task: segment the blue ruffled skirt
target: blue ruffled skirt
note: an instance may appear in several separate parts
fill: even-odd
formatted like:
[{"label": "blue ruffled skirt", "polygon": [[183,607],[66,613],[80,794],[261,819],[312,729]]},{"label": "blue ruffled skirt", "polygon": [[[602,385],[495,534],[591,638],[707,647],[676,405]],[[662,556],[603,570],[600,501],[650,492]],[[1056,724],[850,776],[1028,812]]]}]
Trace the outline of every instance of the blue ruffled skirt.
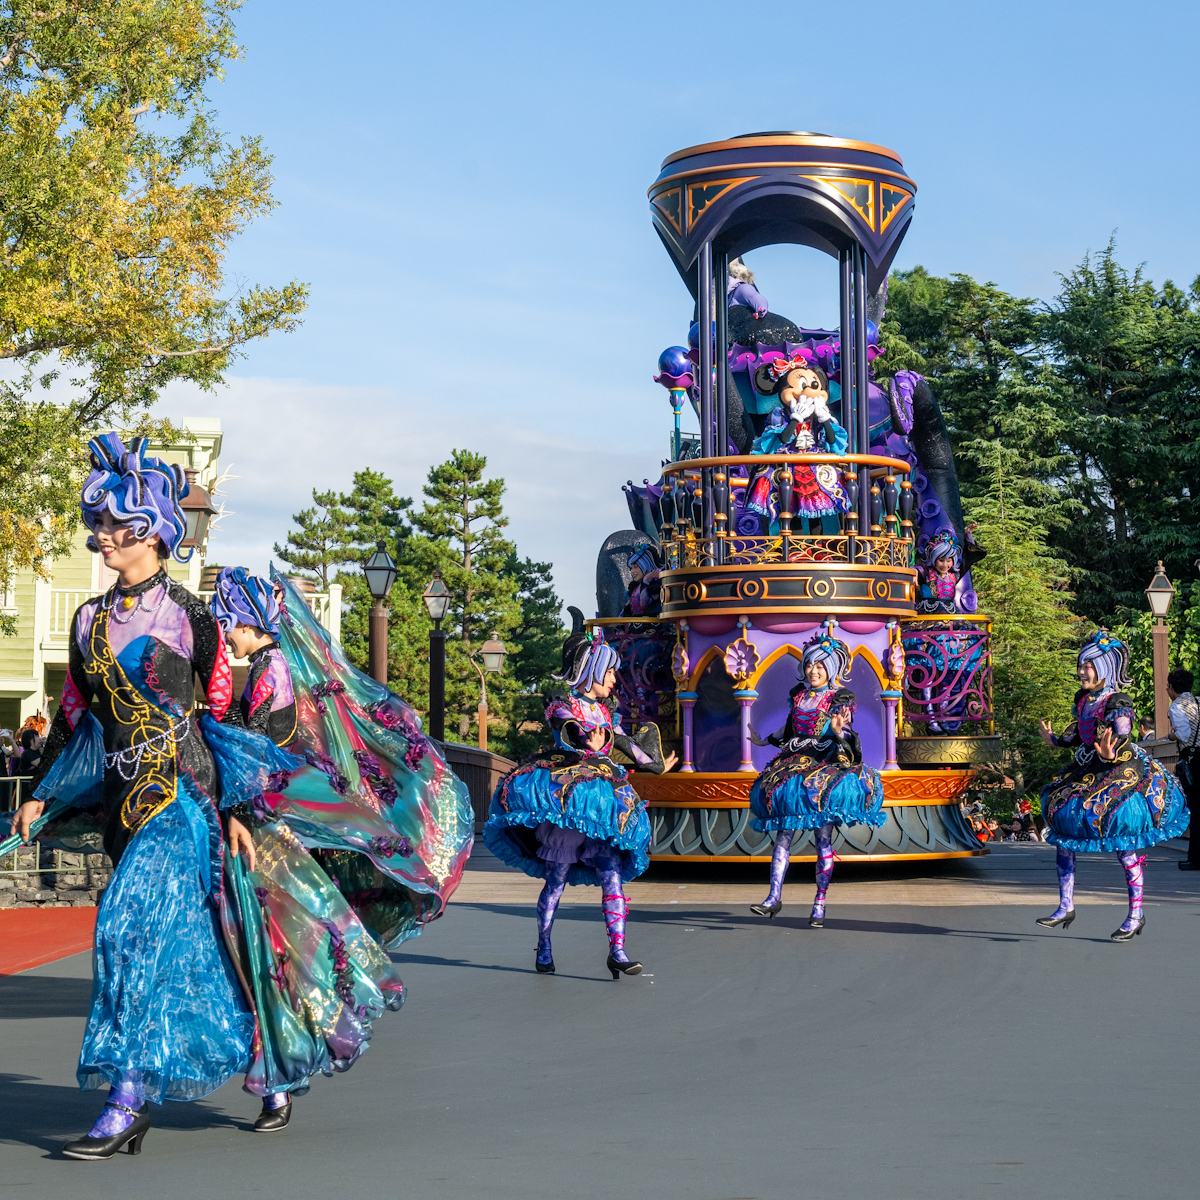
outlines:
[{"label": "blue ruffled skirt", "polygon": [[883,786],[879,771],[861,764],[847,767],[815,759],[806,755],[781,756],[768,765],[755,781],[750,794],[751,828],[761,832],[816,829],[828,824],[882,826],[887,818],[883,811]]},{"label": "blue ruffled skirt", "polygon": [[[547,862],[560,860],[564,846],[579,847],[567,875],[569,884],[600,885],[600,870],[611,865],[625,882],[640,876],[649,865],[650,826],[644,804],[623,777],[579,779],[570,771],[528,765],[517,768],[502,780],[494,793],[483,833],[484,843],[499,859],[533,877],[545,878]],[[544,830],[539,838],[538,826],[550,825],[582,835],[582,839],[558,839]]]},{"label": "blue ruffled skirt", "polygon": [[1125,763],[1104,764],[1105,770],[1097,770],[1098,759],[1084,766],[1074,762],[1041,791],[1042,811],[1047,823],[1046,841],[1077,852],[1118,852],[1148,848],[1182,835],[1189,827],[1190,815],[1184,795],[1176,779],[1139,747],[1133,746],[1133,758]]},{"label": "blue ruffled skirt", "polygon": [[93,996],[76,1075],[85,1090],[117,1082],[126,1072],[141,1072],[147,1100],[195,1100],[214,1091],[250,1064],[255,1022],[221,942],[216,913],[206,893],[202,876],[208,851],[207,830],[201,814],[187,811],[194,803],[180,787],[176,801],[146,823],[132,838],[103,896],[96,921]]}]

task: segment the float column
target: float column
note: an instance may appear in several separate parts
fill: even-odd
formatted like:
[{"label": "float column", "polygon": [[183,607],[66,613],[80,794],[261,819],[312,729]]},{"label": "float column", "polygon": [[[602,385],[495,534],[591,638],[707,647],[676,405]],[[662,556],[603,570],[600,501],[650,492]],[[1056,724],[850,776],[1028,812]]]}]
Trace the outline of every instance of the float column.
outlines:
[{"label": "float column", "polygon": [[903,695],[898,691],[887,690],[880,692],[886,711],[884,730],[885,734],[885,755],[884,770],[896,770],[900,768],[896,758],[897,728],[897,721],[898,705]]},{"label": "float column", "polygon": [[679,768],[681,772],[694,772],[695,768],[693,760],[693,711],[698,698],[698,692],[676,692],[676,698],[681,707],[683,727],[682,736],[682,762]]},{"label": "float column", "polygon": [[734,696],[740,707],[739,717],[741,756],[741,762],[738,769],[741,772],[756,772],[752,759],[751,722],[751,711],[758,694],[756,690],[734,690]]}]

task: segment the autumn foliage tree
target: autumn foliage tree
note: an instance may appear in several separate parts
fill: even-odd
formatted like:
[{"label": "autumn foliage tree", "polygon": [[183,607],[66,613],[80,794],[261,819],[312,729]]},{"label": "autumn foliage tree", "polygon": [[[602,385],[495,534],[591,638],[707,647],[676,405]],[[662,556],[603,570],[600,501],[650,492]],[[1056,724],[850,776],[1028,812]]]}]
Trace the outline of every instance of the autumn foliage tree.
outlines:
[{"label": "autumn foliage tree", "polygon": [[305,286],[231,286],[224,275],[224,256],[235,235],[274,206],[269,158],[258,137],[228,138],[215,125],[204,89],[238,53],[232,22],[237,0],[10,0],[0,6],[0,357],[12,363],[0,390],[0,571],[45,567],[51,557],[66,550],[73,528],[84,441],[102,427],[136,427],[165,385],[178,378],[212,388],[247,341],[295,326],[305,303]]}]

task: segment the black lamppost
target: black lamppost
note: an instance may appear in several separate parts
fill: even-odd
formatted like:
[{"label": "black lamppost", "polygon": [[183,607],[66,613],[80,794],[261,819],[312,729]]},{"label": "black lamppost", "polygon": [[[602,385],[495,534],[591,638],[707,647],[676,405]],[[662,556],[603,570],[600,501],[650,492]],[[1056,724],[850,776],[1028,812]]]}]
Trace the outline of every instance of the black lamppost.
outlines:
[{"label": "black lamppost", "polygon": [[499,641],[497,633],[493,631],[490,639],[484,642],[478,653],[483,660],[483,670],[472,653],[471,660],[481,677],[481,694],[478,710],[478,744],[480,749],[486,751],[488,742],[488,708],[486,692],[486,678],[484,672],[498,673],[502,670],[507,651],[503,643]]},{"label": "black lamppost", "polygon": [[378,541],[376,550],[364,564],[363,568],[369,590],[375,602],[369,616],[369,656],[370,674],[377,681],[386,686],[388,674],[388,608],[384,606],[397,577],[396,564],[388,553],[384,541]]},{"label": "black lamppost", "polygon": [[433,577],[421,596],[434,627],[430,632],[429,681],[429,737],[440,742],[445,740],[445,634],[440,625],[448,610],[451,595],[441,576],[440,571],[435,570]]},{"label": "black lamppost", "polygon": [[1164,621],[1173,599],[1174,589],[1164,570],[1163,564],[1160,559],[1157,564],[1156,572],[1145,592],[1154,617],[1153,634],[1154,735],[1156,740],[1166,739],[1169,729],[1169,718],[1168,713],[1170,701],[1166,691],[1166,682],[1169,669],[1169,654],[1168,629]]}]

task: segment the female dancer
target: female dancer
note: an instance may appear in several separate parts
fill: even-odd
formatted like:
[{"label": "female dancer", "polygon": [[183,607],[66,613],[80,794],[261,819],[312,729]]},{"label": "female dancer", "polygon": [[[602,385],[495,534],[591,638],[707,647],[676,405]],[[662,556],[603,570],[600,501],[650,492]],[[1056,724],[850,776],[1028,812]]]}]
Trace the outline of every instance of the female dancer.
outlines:
[{"label": "female dancer", "polygon": [[1143,930],[1144,855],[1137,852],[1181,835],[1190,822],[1185,799],[1175,779],[1131,740],[1135,721],[1133,702],[1126,692],[1129,648],[1103,628],[1083,644],[1076,664],[1080,686],[1074,701],[1074,718],[1059,737],[1054,734],[1051,723],[1042,719],[1040,733],[1046,744],[1075,748],[1073,762],[1041,791],[1042,812],[1048,827],[1044,840],[1056,844],[1060,903],[1054,914],[1037,920],[1040,926],[1068,928],[1075,918],[1073,900],[1076,852],[1115,852],[1125,871],[1129,900],[1129,913],[1110,939],[1126,942]]},{"label": "female dancer", "polygon": [[564,644],[562,680],[569,690],[551,695],[545,712],[558,750],[536,756],[507,774],[496,788],[483,834],[484,843],[504,862],[546,882],[537,903],[538,941],[534,965],[539,974],[554,973],[551,936],[555,912],[567,884],[599,884],[610,949],[606,964],[614,979],[642,972],[642,963],[629,960],[624,947],[628,905],[621,885],[647,869],[650,829],[644,805],[627,781],[627,772],[608,757],[615,745],[641,768],[658,774],[676,764],[674,754],[663,762],[656,725],[643,726],[636,742],[625,735],[606,702],[616,687],[617,653],[604,641],[602,629],[583,633],[581,613],[572,609],[577,629]]},{"label": "female dancer", "polygon": [[796,830],[815,829],[817,890],[809,922],[814,929],[824,926],[826,896],[833,870],[832,839],[837,826],[861,823],[880,827],[886,819],[882,811],[883,789],[879,772],[863,764],[859,738],[851,728],[855,707],[855,695],[840,684],[851,664],[848,645],[828,634],[815,636],[804,647],[801,666],[805,678],[791,691],[789,715],[782,729],[764,741],[754,732],[751,739],[759,746],[774,744],[782,751],[757,778],[750,792],[751,827],[762,832],[777,831],[767,899],[751,908],[754,913],[772,918],[782,909],[781,893]]},{"label": "female dancer", "polygon": [[[221,723],[232,710],[232,680],[223,640],[208,608],[167,576],[162,563],[177,548],[187,526],[179,502],[188,492],[180,469],[147,456],[144,438],[126,448],[114,433],[91,442],[93,471],[84,486],[81,509],[94,548],[119,577],[108,593],[81,606],[72,622],[68,678],[42,761],[36,797],[19,808],[11,824],[23,839],[68,809],[98,809],[104,844],[116,867],[97,914],[93,998],[77,1074],[85,1090],[109,1083],[108,1101],[90,1133],[63,1148],[71,1158],[108,1158],[123,1147],[138,1154],[150,1123],[148,1101],[195,1099],[209,1094],[237,1073],[247,1072],[246,1088],[267,1100],[280,1091],[302,1091],[310,1074],[347,1068],[366,1046],[373,1018],[401,1004],[404,991],[393,966],[331,885],[295,904],[278,878],[288,865],[257,861],[251,814],[296,782],[301,799],[279,803],[304,826],[304,793],[318,773],[256,734]],[[367,841],[386,826],[356,794],[342,804],[343,843]],[[209,710],[196,714],[193,677],[198,675]],[[377,861],[387,866],[395,849],[380,846]]]}]

